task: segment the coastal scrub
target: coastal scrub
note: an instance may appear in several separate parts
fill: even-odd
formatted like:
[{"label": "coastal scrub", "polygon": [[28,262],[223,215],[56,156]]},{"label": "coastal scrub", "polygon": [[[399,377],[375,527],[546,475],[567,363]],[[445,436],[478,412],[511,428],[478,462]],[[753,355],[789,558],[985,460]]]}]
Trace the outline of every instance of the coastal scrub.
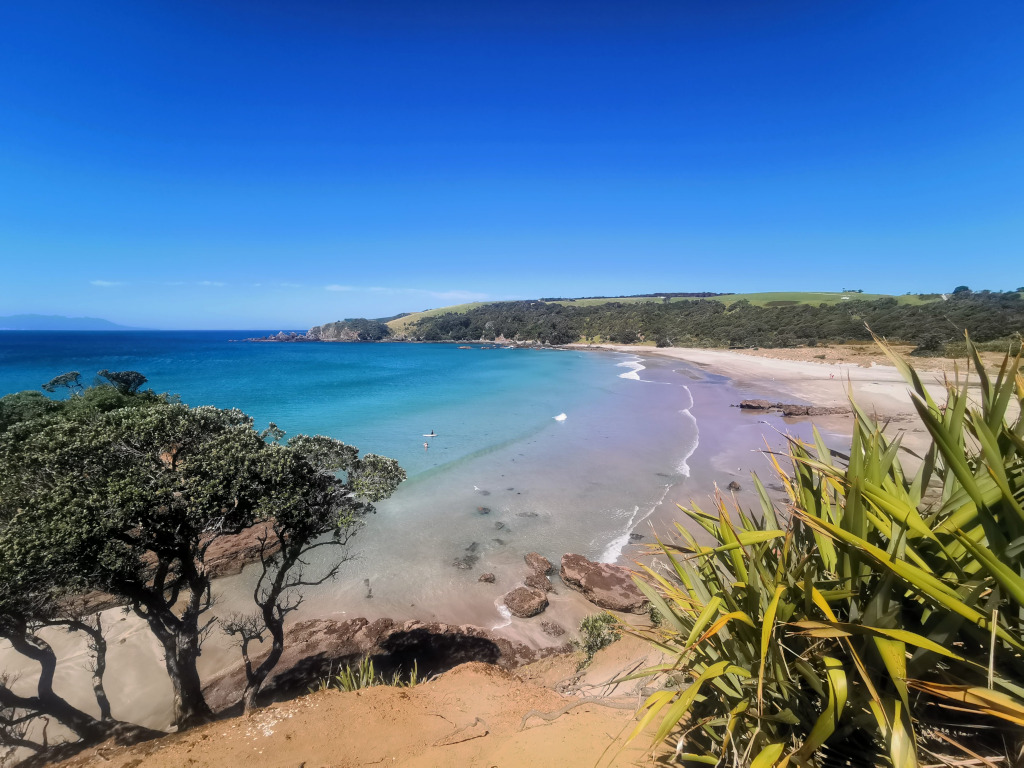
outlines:
[{"label": "coastal scrub", "polygon": [[[370,454],[360,457],[356,448],[326,437],[297,436],[286,442],[274,424],[260,432],[245,413],[206,406],[191,408],[149,391],[137,392],[138,377],[104,371],[111,384],[92,387],[56,403],[21,398],[36,409],[0,432],[0,634],[31,664],[42,664],[35,697],[16,696],[6,684],[0,685],[0,705],[11,707],[20,722],[52,716],[87,741],[105,737],[105,731],[71,713],[52,687],[56,658],[39,631],[56,624],[88,635],[100,721],[110,718],[102,687],[107,654],[102,629],[79,604],[79,597],[91,591],[106,593],[144,621],[161,649],[173,692],[173,723],[181,730],[213,716],[204,696],[197,666],[203,639],[217,621],[209,612],[213,602],[207,553],[216,541],[263,524],[259,553],[263,569],[254,592],[255,611],[249,616],[233,617],[224,627],[240,637],[247,679],[244,701],[248,709],[282,652],[284,617],[300,604],[293,590],[334,577],[337,566],[313,578],[303,574],[303,556],[315,548],[344,545],[376,502],[390,495],[406,475],[393,460]],[[271,653],[257,666],[248,655],[249,643],[271,636]]]},{"label": "coastal scrub", "polygon": [[836,757],[855,765],[917,766],[922,761],[994,758],[1018,765],[1024,754],[1024,577],[1024,418],[1024,383],[1019,358],[1006,358],[995,376],[985,371],[976,349],[967,341],[980,390],[980,403],[969,400],[966,379],[949,380],[943,406],[932,399],[912,366],[890,355],[914,390],[914,405],[932,440],[912,475],[900,460],[900,444],[859,408],[848,458],[836,459],[815,431],[814,445],[790,441],[791,471],[775,465],[791,502],[786,510],[777,509],[755,477],[761,508],[752,514],[718,496],[711,512],[695,507],[683,511],[715,541],[711,546],[700,545],[684,525],[677,525],[678,541],[658,543],[660,557],[637,583],[665,619],[660,627],[632,630],[669,655],[667,663],[644,671],[637,676],[668,675],[671,683],[648,698],[634,736],[654,722],[658,742],[671,735],[679,757],[696,763],[717,764],[720,755],[761,768],[789,765],[818,766]]}]

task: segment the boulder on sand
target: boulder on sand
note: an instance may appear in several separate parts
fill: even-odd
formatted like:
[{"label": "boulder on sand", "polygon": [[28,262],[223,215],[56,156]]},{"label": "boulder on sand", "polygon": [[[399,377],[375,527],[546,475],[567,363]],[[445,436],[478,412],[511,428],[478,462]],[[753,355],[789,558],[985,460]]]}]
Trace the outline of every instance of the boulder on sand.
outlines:
[{"label": "boulder on sand", "polygon": [[513,615],[522,618],[528,618],[537,615],[547,607],[548,601],[544,591],[524,586],[515,588],[505,595],[504,602]]},{"label": "boulder on sand", "polygon": [[609,564],[593,562],[579,554],[564,554],[561,561],[560,576],[567,586],[580,592],[592,603],[602,608],[615,611],[640,614],[648,609],[648,601],[635,585],[631,578],[632,572],[626,568]]},{"label": "boulder on sand", "polygon": [[524,584],[528,587],[545,592],[553,592],[554,588],[549,578],[541,573],[534,572],[528,575],[524,580]]},{"label": "boulder on sand", "polygon": [[551,573],[553,569],[551,562],[546,558],[534,552],[530,552],[524,556],[524,560],[532,572],[546,575]]}]

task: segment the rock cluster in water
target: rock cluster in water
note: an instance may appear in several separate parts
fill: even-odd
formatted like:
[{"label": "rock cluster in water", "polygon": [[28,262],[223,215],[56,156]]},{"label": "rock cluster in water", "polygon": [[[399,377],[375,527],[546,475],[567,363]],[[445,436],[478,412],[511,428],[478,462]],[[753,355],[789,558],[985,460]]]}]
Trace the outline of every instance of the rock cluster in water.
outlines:
[{"label": "rock cluster in water", "polygon": [[504,598],[504,604],[514,616],[521,618],[528,618],[537,615],[548,606],[547,593],[553,592],[554,588],[547,576],[553,569],[551,562],[537,553],[530,552],[524,558],[529,571],[524,580],[524,584],[515,588],[506,594]]}]

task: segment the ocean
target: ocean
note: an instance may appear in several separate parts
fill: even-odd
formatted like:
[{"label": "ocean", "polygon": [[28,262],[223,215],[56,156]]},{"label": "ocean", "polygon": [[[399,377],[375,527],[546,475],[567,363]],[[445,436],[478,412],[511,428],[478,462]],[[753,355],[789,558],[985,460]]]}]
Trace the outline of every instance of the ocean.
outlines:
[{"label": "ocean", "polygon": [[[336,580],[307,592],[307,609],[321,615],[409,616],[501,627],[510,621],[500,598],[521,576],[523,554],[536,550],[556,563],[565,551],[608,562],[622,560],[632,538],[656,509],[684,493],[700,432],[688,383],[707,378],[696,371],[616,353],[581,350],[459,348],[453,344],[249,343],[239,340],[268,333],[256,330],[192,332],[0,332],[0,394],[35,388],[63,371],[79,370],[88,383],[99,369],[141,371],[156,391],[178,394],[188,404],[239,408],[253,417],[259,429],[272,421],[289,434],[324,434],[399,461],[409,477],[392,498],[381,503],[348,549],[352,557]],[[250,573],[220,582],[223,604],[243,609]],[[483,572],[496,573],[495,585],[477,583]]]},{"label": "ocean", "polygon": [[[572,633],[583,617],[598,610],[555,578],[546,612],[528,620],[512,618],[502,597],[526,577],[525,553],[538,552],[557,566],[565,552],[628,565],[646,556],[645,545],[671,533],[673,522],[686,519],[675,505],[712,507],[708,497],[735,481],[743,487],[735,496],[746,507],[756,507],[749,476],[755,470],[770,484],[771,470],[760,449],[783,446],[785,431],[807,437],[808,426],[731,407],[745,397],[763,396],[757,382],[737,383],[675,359],[592,350],[461,348],[451,344],[249,343],[238,340],[268,333],[257,330],[193,332],[0,332],[0,395],[38,387],[60,373],[77,369],[88,383],[100,369],[141,371],[155,390],[177,394],[188,404],[239,408],[252,416],[260,429],[272,421],[289,434],[324,434],[399,461],[409,476],[392,497],[382,502],[347,548],[337,579],[303,590],[303,604],[288,621],[366,617],[476,625],[538,648],[562,643],[547,632],[553,622]],[[111,673],[108,688],[116,711],[133,712],[132,720],[155,727],[167,727],[169,686],[154,639],[140,620],[113,608],[104,615]],[[215,582],[215,614],[249,613],[256,572],[253,567]],[[89,687],[80,646],[56,631],[47,638],[59,648],[61,689],[74,700]],[[205,642],[199,670],[207,680],[238,664],[238,650],[224,633],[212,632]],[[304,573],[311,580],[338,561],[319,558],[319,549]],[[24,662],[0,649],[0,665]],[[479,581],[483,573],[494,574],[494,583]]]}]

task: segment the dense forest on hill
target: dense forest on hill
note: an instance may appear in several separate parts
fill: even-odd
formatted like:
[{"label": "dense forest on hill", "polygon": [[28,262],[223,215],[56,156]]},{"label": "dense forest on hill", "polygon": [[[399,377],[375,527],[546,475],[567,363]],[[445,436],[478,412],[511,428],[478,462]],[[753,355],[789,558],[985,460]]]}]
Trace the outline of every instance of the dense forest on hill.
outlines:
[{"label": "dense forest on hill", "polygon": [[426,341],[494,339],[498,337],[561,344],[587,340],[627,344],[653,341],[660,346],[777,347],[871,340],[867,327],[893,341],[917,345],[921,352],[941,353],[947,344],[962,342],[965,329],[979,343],[1015,338],[1024,331],[1024,301],[1017,292],[962,291],[945,299],[918,305],[900,304],[893,298],[868,301],[854,299],[835,304],[756,307],[746,301],[701,300],[629,304],[613,302],[594,306],[569,306],[533,301],[502,302],[481,306],[459,314],[449,313],[420,319],[408,330],[411,337]]}]

